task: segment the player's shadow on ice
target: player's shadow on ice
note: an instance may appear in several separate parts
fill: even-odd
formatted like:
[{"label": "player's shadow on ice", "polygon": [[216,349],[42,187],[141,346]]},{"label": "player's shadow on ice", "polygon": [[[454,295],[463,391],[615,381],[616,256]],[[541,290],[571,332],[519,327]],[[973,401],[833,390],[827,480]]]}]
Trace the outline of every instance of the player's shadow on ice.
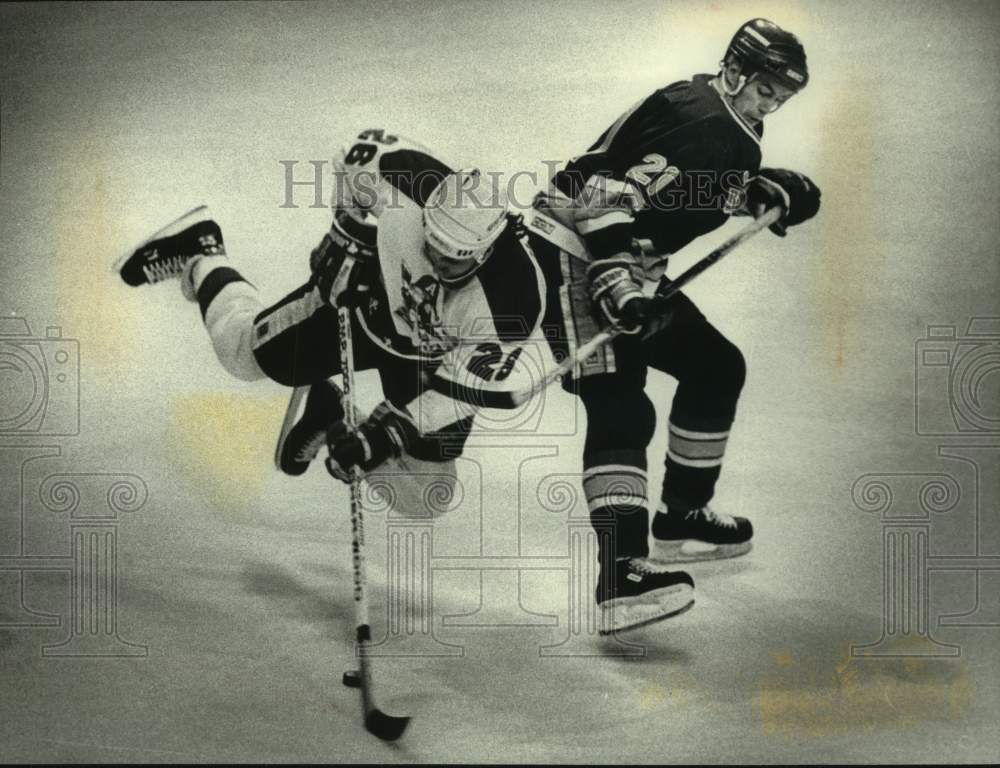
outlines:
[{"label": "player's shadow on ice", "polygon": [[332,588],[314,588],[300,581],[283,569],[267,563],[253,563],[244,569],[241,579],[244,588],[248,593],[263,598],[282,615],[310,621],[337,622],[348,622],[351,618],[350,594],[345,590],[342,595]]}]

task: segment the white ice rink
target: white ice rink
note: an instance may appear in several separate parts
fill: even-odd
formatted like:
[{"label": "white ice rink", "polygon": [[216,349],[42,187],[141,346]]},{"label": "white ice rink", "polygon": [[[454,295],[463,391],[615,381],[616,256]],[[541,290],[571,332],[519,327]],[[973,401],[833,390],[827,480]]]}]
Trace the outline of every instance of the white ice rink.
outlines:
[{"label": "white ice rink", "polygon": [[[304,4],[1,6],[0,16],[0,400],[0,761],[13,762],[421,762],[819,763],[1000,761],[1000,474],[998,338],[998,6],[988,2],[811,3],[807,2],[342,3]],[[698,603],[684,615],[610,641],[575,623],[571,572],[593,589],[572,558],[571,533],[587,516],[577,480],[584,420],[573,399],[553,389],[537,404],[538,427],[483,429],[460,464],[461,501],[434,525],[407,529],[427,546],[425,560],[388,557],[386,544],[404,534],[400,521],[374,509],[367,519],[374,632],[390,655],[375,660],[377,693],[384,710],[415,718],[399,744],[380,744],[361,728],[357,693],[340,686],[341,672],[351,667],[352,603],[346,492],[317,466],[299,480],[278,475],[270,460],[287,393],[274,383],[236,383],[217,365],[198,314],[173,285],[129,290],[108,269],[122,250],[199,202],[211,204],[235,264],[271,302],[305,280],[308,255],[330,222],[306,186],[293,189],[296,208],[285,208],[284,160],[304,179],[356,128],[383,126],[417,138],[464,165],[547,177],[544,164],[581,153],[622,111],[657,87],[715,67],[738,24],[756,15],[770,18],[800,35],[810,56],[811,86],[767,122],[764,164],[804,170],[824,189],[820,216],[780,240],[765,232],[699,279],[687,293],[744,352],[750,368],[715,505],[755,523],[754,551],[738,560],[691,566]],[[400,629],[387,618],[401,563],[432,578],[427,624]],[[964,379],[943,377],[923,352],[929,326],[957,326],[950,360],[985,360]],[[648,391],[663,407],[650,455],[651,493],[659,492],[671,380],[653,374]],[[671,260],[676,274],[741,226],[734,222]],[[960,342],[972,317],[993,318],[992,332]],[[904,595],[908,610],[883,610],[883,594]],[[381,397],[369,374],[363,400],[372,407]]]}]

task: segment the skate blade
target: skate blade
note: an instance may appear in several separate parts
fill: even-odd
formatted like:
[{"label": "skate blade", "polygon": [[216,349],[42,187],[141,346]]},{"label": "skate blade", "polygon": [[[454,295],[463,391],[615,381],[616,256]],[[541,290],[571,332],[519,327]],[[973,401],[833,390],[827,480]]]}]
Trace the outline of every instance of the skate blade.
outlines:
[{"label": "skate blade", "polygon": [[310,388],[309,386],[294,387],[286,410],[274,455],[274,465],[281,472],[281,457],[284,445],[288,435],[299,417],[299,412],[307,394]]},{"label": "skate blade", "polygon": [[718,545],[692,539],[672,541],[655,540],[648,559],[659,564],[683,563],[732,558],[746,554],[752,549],[752,541],[730,544],[724,544]]},{"label": "skate blade", "polygon": [[679,584],[649,593],[641,598],[644,602],[636,604],[621,600],[610,600],[601,605],[601,622],[600,635],[608,635],[613,633],[642,627],[684,613],[694,605],[695,600],[693,587],[688,584]]},{"label": "skate blade", "polygon": [[116,260],[112,267],[112,272],[120,274],[121,270],[133,255],[140,249],[152,241],[180,233],[196,222],[211,218],[206,205],[200,205],[187,212],[139,243]]}]

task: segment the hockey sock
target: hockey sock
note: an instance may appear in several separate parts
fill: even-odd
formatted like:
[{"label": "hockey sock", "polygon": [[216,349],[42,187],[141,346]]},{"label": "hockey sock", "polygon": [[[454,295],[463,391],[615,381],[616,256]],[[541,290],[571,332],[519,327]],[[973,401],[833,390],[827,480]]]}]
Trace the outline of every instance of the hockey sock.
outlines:
[{"label": "hockey sock", "polygon": [[647,505],[647,479],[645,466],[625,464],[602,464],[585,468],[583,486],[588,503],[592,525],[598,536],[599,558],[602,563],[628,557],[647,557],[648,550],[649,515]]},{"label": "hockey sock", "polygon": [[238,282],[246,282],[239,272],[230,266],[232,262],[226,256],[206,256],[197,260],[192,267],[191,278],[197,300],[204,319],[212,302],[227,285]]},{"label": "hockey sock", "polygon": [[713,497],[715,485],[720,475],[724,455],[730,430],[710,430],[678,427],[672,419],[669,425],[669,442],[666,461],[666,473],[661,497],[662,503],[658,511],[674,510],[685,512],[705,505]]}]

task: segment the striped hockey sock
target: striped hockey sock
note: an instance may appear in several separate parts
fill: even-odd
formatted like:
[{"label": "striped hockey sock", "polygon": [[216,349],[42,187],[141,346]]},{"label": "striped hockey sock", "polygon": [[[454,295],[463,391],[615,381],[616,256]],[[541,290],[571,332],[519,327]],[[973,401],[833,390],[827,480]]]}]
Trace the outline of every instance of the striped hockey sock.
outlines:
[{"label": "striped hockey sock", "polygon": [[661,499],[670,509],[693,509],[703,506],[713,497],[715,485],[720,475],[730,430],[705,430],[679,427],[671,420],[669,427],[669,441],[666,462],[666,473]]},{"label": "striped hockey sock", "polygon": [[645,467],[632,464],[608,464],[589,466],[584,470],[583,486],[590,513],[591,522],[596,532],[604,561],[609,549],[613,559],[628,557],[645,557],[648,553],[647,539],[649,527],[647,476]]}]

